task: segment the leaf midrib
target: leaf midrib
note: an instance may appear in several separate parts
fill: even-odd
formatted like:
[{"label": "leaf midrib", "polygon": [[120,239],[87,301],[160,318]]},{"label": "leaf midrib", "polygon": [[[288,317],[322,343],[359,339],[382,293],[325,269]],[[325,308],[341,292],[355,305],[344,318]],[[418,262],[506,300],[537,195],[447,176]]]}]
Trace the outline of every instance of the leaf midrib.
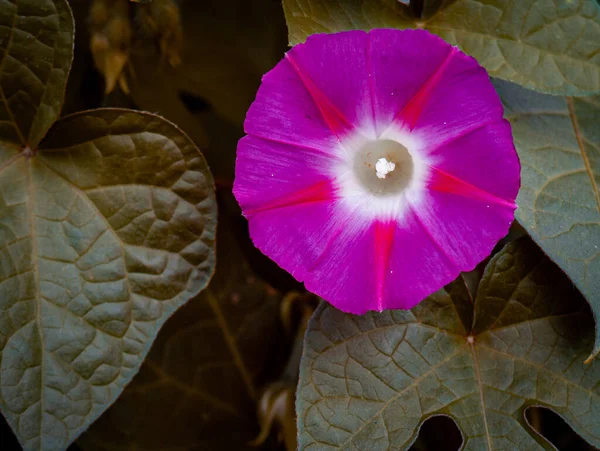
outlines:
[{"label": "leaf midrib", "polygon": [[475,343],[471,342],[469,345],[474,364],[476,381],[477,383],[479,395],[481,405],[483,424],[484,422],[484,428],[487,445],[489,450],[493,450],[492,446],[488,423],[486,405],[483,390],[483,383],[480,372],[479,363],[475,349]]},{"label": "leaf midrib", "polygon": [[416,386],[436,370],[460,354],[464,349],[463,347],[459,346],[456,351],[449,356],[437,363],[419,377],[413,380],[410,384],[399,391],[389,399],[385,401],[383,407],[373,415],[370,419],[366,421],[343,443],[338,448],[343,448],[355,438],[365,427],[373,422],[377,416],[378,416],[392,403],[408,390]]},{"label": "leaf midrib", "polygon": [[43,442],[44,404],[44,375],[45,347],[41,321],[41,296],[39,270],[39,250],[38,248],[34,209],[35,201],[33,182],[33,164],[29,161],[25,161],[24,165],[26,166],[27,175],[28,203],[27,201],[28,219],[30,224],[30,228],[32,247],[32,264],[34,269],[35,291],[36,300],[35,311],[35,321],[39,336],[40,344],[40,399],[39,404],[40,414],[39,427],[40,449],[44,449]]},{"label": "leaf midrib", "polygon": [[[476,349],[485,349],[515,360],[521,361],[527,365],[535,367],[542,371],[548,371],[564,383],[570,385],[581,386],[556,372],[516,355],[506,353],[486,345],[479,344],[475,343],[468,343],[473,361],[475,372],[475,382],[476,380],[481,405],[486,439],[487,444],[490,451],[494,450],[491,440],[487,418],[485,398],[483,391],[484,384],[480,372]],[[464,350],[464,346],[458,346],[456,351],[446,358],[432,367],[425,373],[420,376],[389,399],[385,401],[381,409],[364,422],[344,443],[335,446],[342,449],[352,441],[365,427],[373,422],[392,402],[398,398],[409,389],[414,387],[440,367],[457,356]],[[370,330],[369,333],[378,330],[393,327],[413,325],[432,327],[442,333],[446,334],[450,337],[460,336],[440,328],[417,322],[413,322],[406,324],[394,324]],[[565,314],[566,315],[555,315],[538,318],[529,321],[547,320],[551,318],[576,315],[582,313],[578,311]],[[321,352],[319,355],[352,339],[363,336],[359,334],[334,345]],[[476,341],[482,336],[490,334],[498,329],[487,330],[475,336]],[[511,328],[524,322],[520,322],[506,326],[499,329]],[[594,394],[592,391],[582,388],[585,391]],[[349,396],[343,396],[344,399]],[[325,397],[329,399],[332,397]]]},{"label": "leaf midrib", "polygon": [[529,366],[531,366],[545,372],[548,372],[558,379],[562,381],[566,385],[576,386],[584,391],[597,398],[600,399],[600,394],[594,392],[594,391],[587,389],[583,387],[579,384],[569,379],[565,378],[562,374],[555,371],[552,371],[545,367],[539,364],[526,359],[522,357],[499,350],[488,345],[482,344],[484,345],[478,345],[478,348],[487,350],[513,360],[517,360]]},{"label": "leaf midrib", "polygon": [[[40,362],[40,416],[39,425],[40,449],[44,449],[42,442],[43,438],[44,404],[43,391],[44,393],[44,377],[45,373],[44,368],[45,348],[43,331],[41,321],[41,294],[39,268],[39,254],[35,221],[36,215],[34,210],[35,206],[35,190],[33,180],[34,163],[41,164],[53,174],[64,182],[75,191],[76,195],[88,200],[90,207],[94,209],[97,216],[104,219],[108,232],[112,233],[119,244],[119,248],[121,251],[123,261],[125,263],[124,244],[110,224],[94,203],[87,197],[83,191],[63,176],[57,172],[43,160],[37,157],[33,157],[29,160],[24,162],[27,174],[27,183],[28,195],[27,204],[32,246],[32,264],[34,268],[35,289],[36,299],[35,320],[39,335],[41,349],[40,350],[41,357]],[[129,275],[125,266],[125,279],[127,282],[128,298],[131,302],[131,287],[129,281]],[[16,156],[23,156],[22,152]]]},{"label": "leaf midrib", "polygon": [[588,174],[599,212],[600,214],[600,190],[596,183],[589,159],[584,147],[583,139],[576,115],[572,97],[567,97],[566,99],[569,113],[572,123],[574,132],[586,170]]}]

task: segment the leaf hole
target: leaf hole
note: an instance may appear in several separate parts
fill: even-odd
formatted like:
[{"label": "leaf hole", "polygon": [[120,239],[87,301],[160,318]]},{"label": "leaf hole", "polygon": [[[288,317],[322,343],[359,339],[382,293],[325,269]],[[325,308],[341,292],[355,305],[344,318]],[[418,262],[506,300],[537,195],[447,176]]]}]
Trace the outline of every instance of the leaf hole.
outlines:
[{"label": "leaf hole", "polygon": [[205,99],[201,97],[185,91],[179,91],[179,97],[188,111],[193,114],[207,112],[212,111],[212,107],[210,103]]},{"label": "leaf hole", "polygon": [[448,415],[436,415],[428,418],[422,425],[419,431],[418,437],[411,447],[409,451],[426,451],[430,450],[443,451],[456,451],[460,449],[463,441],[461,432],[455,422]]},{"label": "leaf hole", "polygon": [[457,0],[400,0],[396,3],[401,15],[413,20],[426,20],[430,19],[440,11],[456,1]]},{"label": "leaf hole", "polygon": [[530,427],[541,436],[551,443],[552,445],[560,451],[591,451],[597,449],[590,445],[573,430],[562,418],[562,417],[550,409],[541,407],[528,407],[525,411],[525,417]]}]

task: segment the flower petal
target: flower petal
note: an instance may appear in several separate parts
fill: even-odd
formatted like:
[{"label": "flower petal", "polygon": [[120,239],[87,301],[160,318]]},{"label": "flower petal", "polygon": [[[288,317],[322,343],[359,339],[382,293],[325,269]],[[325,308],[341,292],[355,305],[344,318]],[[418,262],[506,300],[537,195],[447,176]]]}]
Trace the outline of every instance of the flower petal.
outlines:
[{"label": "flower petal", "polygon": [[263,78],[256,99],[249,108],[244,125],[245,132],[250,135],[282,143],[287,143],[334,153],[339,146],[339,140],[325,120],[321,111],[294,68],[288,59],[283,59],[269,72]]},{"label": "flower petal", "polygon": [[[264,253],[272,258],[283,268],[289,272],[300,281],[306,281],[310,280],[327,259],[348,243],[356,240],[366,230],[365,223],[358,223],[347,210],[343,209],[334,201],[325,200],[320,202],[306,203],[301,203],[274,209],[258,211],[251,218],[249,222],[251,236],[255,245]],[[355,265],[348,265],[354,273],[356,269]],[[336,270],[334,274],[334,278],[340,271]],[[337,267],[344,267],[338,263]]]},{"label": "flower petal", "polygon": [[455,279],[459,271],[456,264],[434,240],[430,232],[416,215],[413,210],[409,210],[405,216],[402,224],[397,227],[393,236],[389,260],[385,274],[385,283],[383,293],[383,309],[409,309],[413,307],[430,294]]},{"label": "flower petal", "polygon": [[[289,272],[298,280],[304,282],[308,290],[328,300],[337,307],[347,312],[363,313],[369,310],[381,310],[390,302],[383,298],[383,286],[378,290],[378,283],[383,281],[383,271],[387,265],[382,239],[380,224],[357,221],[352,213],[333,202],[322,202],[309,205],[303,204],[285,207],[276,211],[262,211],[252,216],[250,223],[250,231],[254,244],[264,253],[272,258],[283,268]],[[390,223],[392,232],[397,227]]]},{"label": "flower petal", "polygon": [[321,34],[312,35],[308,37],[306,43],[295,46],[287,54],[288,59],[296,65],[298,72],[309,80],[324,93],[346,123],[362,128],[363,133],[370,135],[375,138],[373,122],[374,116],[368,64],[369,38],[368,33],[361,31],[351,31],[331,35]]},{"label": "flower petal", "polygon": [[503,115],[503,108],[498,96],[492,85],[484,68],[479,65],[475,59],[446,44],[451,49],[444,59],[438,61],[436,70],[409,102],[396,116],[393,126],[401,129],[408,128],[428,142],[428,148],[432,149],[481,126],[501,120]]},{"label": "flower petal", "polygon": [[[513,203],[519,189],[520,166],[516,151],[507,153],[507,149],[514,149],[510,126],[507,121],[501,120],[477,129],[455,139],[435,149],[429,156],[432,160],[435,168],[451,176],[501,199],[509,203]],[[443,186],[448,182],[437,177],[434,169],[430,187],[436,190],[449,191]]]},{"label": "flower petal", "polygon": [[234,184],[234,193],[244,213],[248,217],[257,211],[295,204],[333,198],[333,187],[331,183],[331,169],[335,163],[335,157],[325,152],[299,146],[270,141],[248,135],[239,141],[236,163],[236,176]]},{"label": "flower petal", "polygon": [[431,240],[439,246],[438,253],[444,253],[455,268],[456,273],[471,270],[488,255],[499,239],[506,235],[514,217],[515,204],[500,200],[495,202],[482,198],[467,197],[450,192],[444,192],[430,191],[427,197],[421,200],[418,206],[413,204],[412,209],[415,216],[429,235]]},{"label": "flower petal", "polygon": [[328,245],[322,252],[318,260],[311,266],[311,270],[304,275],[304,282],[307,289],[332,303],[336,307],[346,312],[360,314],[370,310],[383,310],[383,298],[378,297],[378,273],[380,266],[379,262],[381,254],[378,249],[377,232],[377,223],[356,224],[355,218],[349,216],[345,220],[338,223],[344,229],[338,229],[336,234],[329,237]]},{"label": "flower petal", "polygon": [[423,30],[408,30],[400,32],[393,29],[378,29],[369,31],[370,41],[370,63],[372,70],[373,89],[372,93],[374,100],[378,132],[383,133],[400,113],[419,92],[423,86],[436,72],[452,50],[451,46],[440,39]]},{"label": "flower petal", "polygon": [[[503,205],[492,204],[482,205],[480,200],[466,199],[448,193],[436,193],[417,208],[413,207],[394,234],[386,275],[383,308],[388,309],[400,308],[410,309],[425,297],[454,280],[460,272],[471,270],[489,254],[489,250],[506,234],[514,216],[514,209]],[[445,221],[441,218],[451,217],[453,221]]]}]

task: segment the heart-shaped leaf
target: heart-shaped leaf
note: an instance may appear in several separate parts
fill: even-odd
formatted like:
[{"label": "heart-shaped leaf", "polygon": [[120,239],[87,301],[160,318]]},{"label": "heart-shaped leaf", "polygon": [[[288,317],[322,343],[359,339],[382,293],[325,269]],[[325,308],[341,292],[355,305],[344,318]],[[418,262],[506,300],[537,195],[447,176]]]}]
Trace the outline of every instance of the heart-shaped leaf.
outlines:
[{"label": "heart-shaped leaf", "polygon": [[517,218],[542,248],[567,274],[586,297],[596,318],[596,342],[593,355],[600,353],[600,121],[600,96],[575,98],[558,97],[537,93],[510,83],[496,80],[495,85],[504,103],[507,117],[511,123],[516,146],[522,165],[522,186],[517,201],[518,205]]},{"label": "heart-shaped leaf", "polygon": [[[600,362],[582,364],[593,343],[591,318],[585,302],[558,268],[527,238],[522,238],[506,246],[487,266],[473,305],[461,279],[428,298],[411,311],[390,311],[357,316],[345,314],[323,304],[312,318],[306,337],[297,402],[300,449],[367,449],[371,450],[408,449],[414,441],[423,422],[433,415],[447,415],[456,422],[464,437],[463,450],[512,450],[555,449],[527,425],[524,414],[527,407],[537,405],[549,408],[560,414],[575,431],[593,445],[600,447]],[[473,314],[473,326],[470,321],[469,309]]]},{"label": "heart-shaped leaf", "polygon": [[3,149],[0,163],[16,151],[8,143],[14,144],[18,147],[23,145],[35,148],[59,115],[63,101],[65,88],[73,56],[73,20],[67,0],[0,0],[0,149]]},{"label": "heart-shaped leaf", "polygon": [[205,288],[213,272],[216,213],[213,182],[204,159],[192,142],[179,129],[158,116],[125,110],[100,110],[69,116],[53,124],[59,114],[73,54],[73,18],[66,0],[0,0],[0,225],[0,408],[25,450],[55,450],[64,449],[108,407],[137,372],[159,328],[174,310]]},{"label": "heart-shaped leaf", "polygon": [[0,244],[2,251],[0,258],[0,408],[26,450],[63,450],[108,407],[137,372],[159,328],[174,311],[206,286],[213,272],[216,212],[212,179],[205,162],[192,142],[174,126],[158,116],[125,110],[97,110],[67,117],[57,122],[42,143],[35,156],[19,158],[0,172]]},{"label": "heart-shaped leaf", "polygon": [[239,451],[256,449],[247,444],[257,436],[256,406],[260,376],[266,366],[273,366],[275,350],[282,338],[279,325],[279,314],[280,295],[253,274],[246,261],[231,227],[231,215],[226,215],[224,203],[220,207],[218,261],[215,275],[207,289],[196,299],[185,306],[170,319],[160,332],[140,372],[116,403],[78,440],[78,445],[86,451],[111,451],[115,449],[132,449],[147,451],[167,449],[204,450],[229,449]]},{"label": "heart-shaped leaf", "polygon": [[309,34],[355,29],[390,28],[424,28],[440,36],[476,58],[493,76],[512,81],[537,90],[559,94],[575,95],[600,91],[600,7],[592,0],[555,1],[551,0],[461,0],[443,2],[446,6],[424,20],[410,18],[410,7],[391,0],[283,0],[291,44],[303,42]]}]

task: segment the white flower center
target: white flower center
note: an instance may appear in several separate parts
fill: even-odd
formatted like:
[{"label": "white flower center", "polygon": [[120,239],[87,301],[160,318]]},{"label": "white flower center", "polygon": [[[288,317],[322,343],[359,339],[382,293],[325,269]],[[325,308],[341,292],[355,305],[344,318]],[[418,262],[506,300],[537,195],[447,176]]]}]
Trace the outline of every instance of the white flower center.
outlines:
[{"label": "white flower center", "polygon": [[389,161],[384,157],[377,160],[376,167],[376,174],[378,178],[383,179],[391,172],[394,171],[395,167],[396,166],[394,162]]},{"label": "white flower center", "polygon": [[413,175],[413,160],[406,147],[396,141],[385,139],[380,139],[365,142],[356,153],[354,157],[353,170],[357,180],[363,187],[365,191],[377,196],[388,196],[401,193],[409,185]]},{"label": "white flower center", "polygon": [[336,183],[342,205],[366,219],[400,220],[411,205],[418,205],[422,200],[428,178],[428,165],[423,152],[424,144],[421,138],[397,129],[392,129],[378,137],[368,137],[362,134],[346,137],[339,149],[340,162],[332,167],[332,174]]}]

